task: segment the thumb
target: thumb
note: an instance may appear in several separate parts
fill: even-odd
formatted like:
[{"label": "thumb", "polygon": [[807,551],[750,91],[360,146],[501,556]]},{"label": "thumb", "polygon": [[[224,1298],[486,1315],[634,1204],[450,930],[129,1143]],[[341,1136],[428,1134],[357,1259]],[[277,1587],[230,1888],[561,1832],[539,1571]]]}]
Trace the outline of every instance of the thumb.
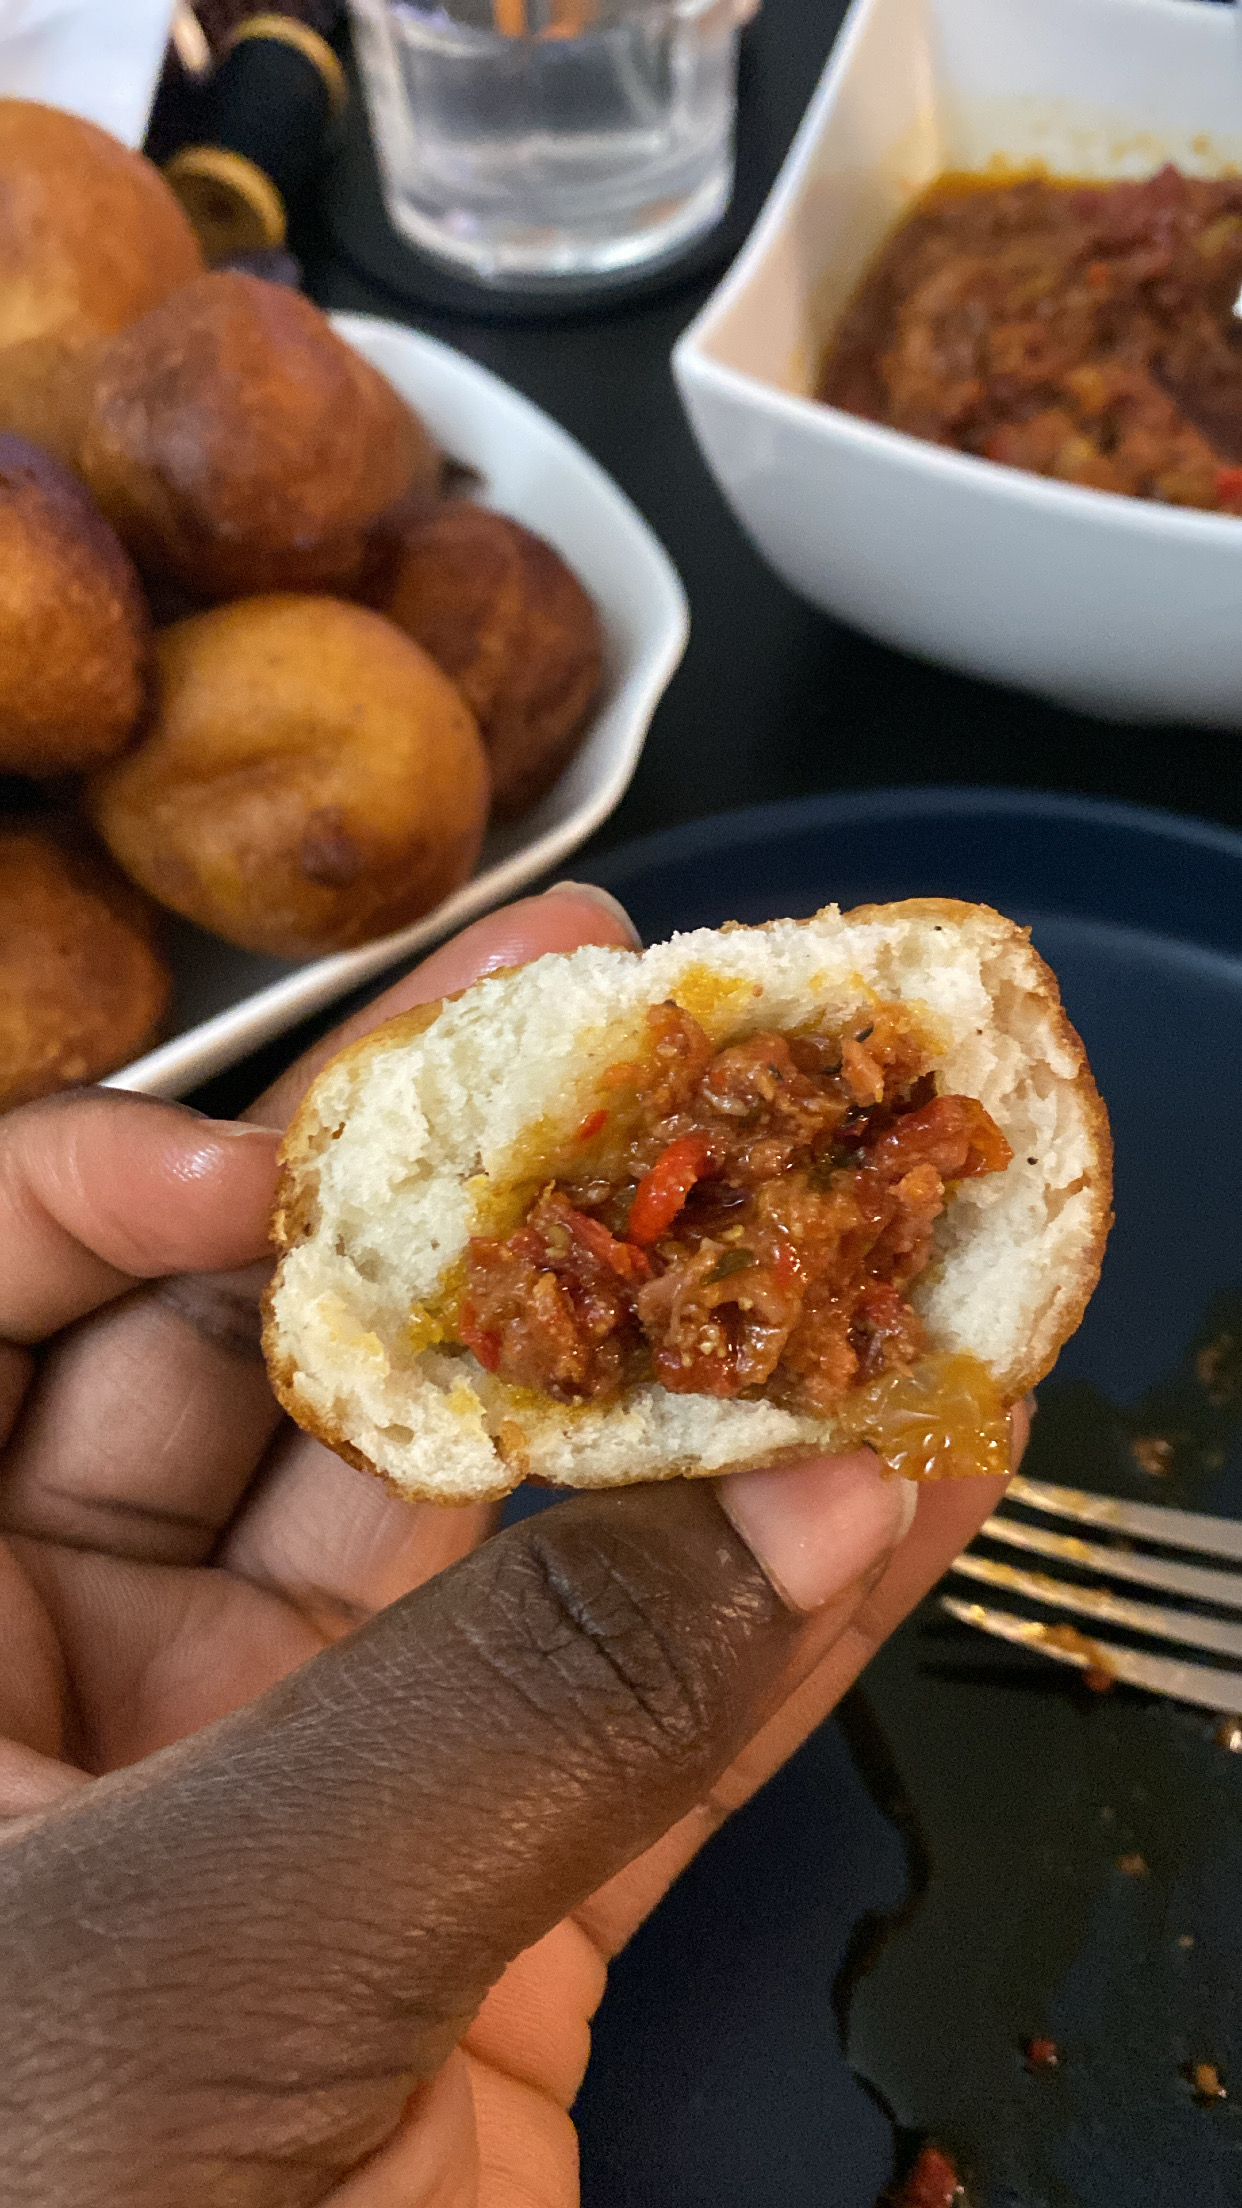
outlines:
[{"label": "thumb", "polygon": [[[705,1482],[580,1496],[503,1534],[311,1662],[255,1704],[186,1743],[95,1785],[12,1836],[0,1863],[0,2108],[9,2100],[5,2138],[36,2160],[71,2151],[92,2173],[91,2202],[221,2201],[247,2208],[313,2200],[391,2132],[413,2083],[438,2067],[505,1964],[684,1815],[848,1618],[908,1523],[913,1492],[863,1455],[728,1482],[730,1518]],[[47,2177],[30,2199],[61,2198]]]}]

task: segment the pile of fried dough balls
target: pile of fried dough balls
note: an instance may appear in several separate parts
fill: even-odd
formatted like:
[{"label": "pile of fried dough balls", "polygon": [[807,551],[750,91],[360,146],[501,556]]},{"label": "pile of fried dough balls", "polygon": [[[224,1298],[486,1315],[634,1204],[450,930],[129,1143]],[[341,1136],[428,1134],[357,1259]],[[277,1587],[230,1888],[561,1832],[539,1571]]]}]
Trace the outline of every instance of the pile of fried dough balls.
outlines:
[{"label": "pile of fried dough balls", "polygon": [[163,906],[245,949],[298,959],[361,944],[424,915],[472,873],[489,817],[514,818],[547,792],[580,740],[602,681],[601,635],[593,604],[557,553],[514,521],[446,493],[447,466],[416,414],[303,296],[243,273],[207,272],[190,226],[158,170],[88,123],[30,102],[0,103],[0,778],[0,1110],[115,1069],[158,1037],[171,998],[156,909]]}]

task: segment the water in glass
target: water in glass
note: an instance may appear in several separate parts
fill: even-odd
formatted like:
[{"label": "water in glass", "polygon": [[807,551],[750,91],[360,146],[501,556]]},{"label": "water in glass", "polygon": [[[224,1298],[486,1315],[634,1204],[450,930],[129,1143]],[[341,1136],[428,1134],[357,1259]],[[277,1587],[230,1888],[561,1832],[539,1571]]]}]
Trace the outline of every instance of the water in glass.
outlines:
[{"label": "water in glass", "polygon": [[732,191],[736,63],[738,0],[450,0],[350,0],[389,216],[411,242],[477,276],[506,285],[590,282],[669,258],[718,220]]}]

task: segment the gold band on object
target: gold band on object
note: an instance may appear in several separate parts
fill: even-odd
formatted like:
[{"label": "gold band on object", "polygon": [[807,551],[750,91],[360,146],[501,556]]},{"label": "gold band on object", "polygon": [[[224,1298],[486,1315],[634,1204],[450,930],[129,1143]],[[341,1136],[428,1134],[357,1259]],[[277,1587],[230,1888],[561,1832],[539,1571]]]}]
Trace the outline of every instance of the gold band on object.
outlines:
[{"label": "gold band on object", "polygon": [[268,39],[284,43],[309,59],[318,72],[327,89],[333,116],[338,118],[349,105],[349,92],[345,73],[335,52],[321,36],[307,25],[291,17],[269,11],[250,16],[234,28],[225,42],[224,53],[229,53],[245,39]]},{"label": "gold band on object", "polygon": [[203,145],[183,148],[168,161],[163,172],[196,233],[209,265],[239,254],[282,247],[287,227],[283,198],[270,178],[248,157],[222,147]]}]

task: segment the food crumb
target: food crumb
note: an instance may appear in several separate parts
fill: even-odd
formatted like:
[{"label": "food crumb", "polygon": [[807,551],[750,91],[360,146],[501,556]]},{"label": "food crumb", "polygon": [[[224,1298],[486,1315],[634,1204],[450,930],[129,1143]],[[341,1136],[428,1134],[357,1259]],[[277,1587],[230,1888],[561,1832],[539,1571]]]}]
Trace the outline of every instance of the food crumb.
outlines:
[{"label": "food crumb", "polygon": [[1147,1875],[1149,1867],[1141,1853],[1132,1852],[1120,1855],[1116,1860],[1116,1868],[1129,1876],[1140,1877]]},{"label": "food crumb", "polygon": [[1034,2071],[1045,2071],[1057,2068],[1061,2059],[1057,2042],[1050,2038],[1040,2037],[1030,2039],[1025,2043],[1023,2051],[1028,2068]]},{"label": "food crumb", "polygon": [[1093,1694],[1104,1694],[1112,1691],[1116,1683],[1115,1676],[1101,1667],[1089,1666],[1083,1673],[1084,1683]]},{"label": "food crumb", "polygon": [[497,1452],[506,1466],[523,1479],[530,1473],[529,1436],[518,1422],[504,1418],[500,1424],[496,1437]]},{"label": "food crumb", "polygon": [[1237,1398],[1242,1371],[1242,1343],[1237,1335],[1224,1330],[1199,1350],[1195,1360],[1196,1376],[1204,1389],[1211,1405],[1225,1407]]},{"label": "food crumb", "polygon": [[1131,1440],[1131,1454],[1142,1470],[1151,1475],[1165,1475],[1169,1471],[1173,1454],[1173,1444],[1168,1438],[1154,1435],[1140,1435]]},{"label": "food crumb", "polygon": [[922,2148],[915,2163],[899,2186],[888,2195],[889,2208],[965,2208],[966,2196],[960,2177],[952,2161],[936,2146],[929,2144]]},{"label": "food crumb", "polygon": [[1183,1950],[1188,1950],[1193,1948],[1195,1944],[1195,1936],[1186,1932],[1178,1936],[1177,1943],[1178,1947]]},{"label": "food crumb", "polygon": [[1207,2061],[1186,2063],[1183,2073],[1191,2087],[1195,2100],[1204,2106],[1227,2099],[1227,2092],[1215,2064]]},{"label": "food crumb", "polygon": [[1232,1753],[1242,1753],[1242,1723],[1232,1717],[1221,1721],[1215,1731],[1214,1737],[1216,1744]]}]

